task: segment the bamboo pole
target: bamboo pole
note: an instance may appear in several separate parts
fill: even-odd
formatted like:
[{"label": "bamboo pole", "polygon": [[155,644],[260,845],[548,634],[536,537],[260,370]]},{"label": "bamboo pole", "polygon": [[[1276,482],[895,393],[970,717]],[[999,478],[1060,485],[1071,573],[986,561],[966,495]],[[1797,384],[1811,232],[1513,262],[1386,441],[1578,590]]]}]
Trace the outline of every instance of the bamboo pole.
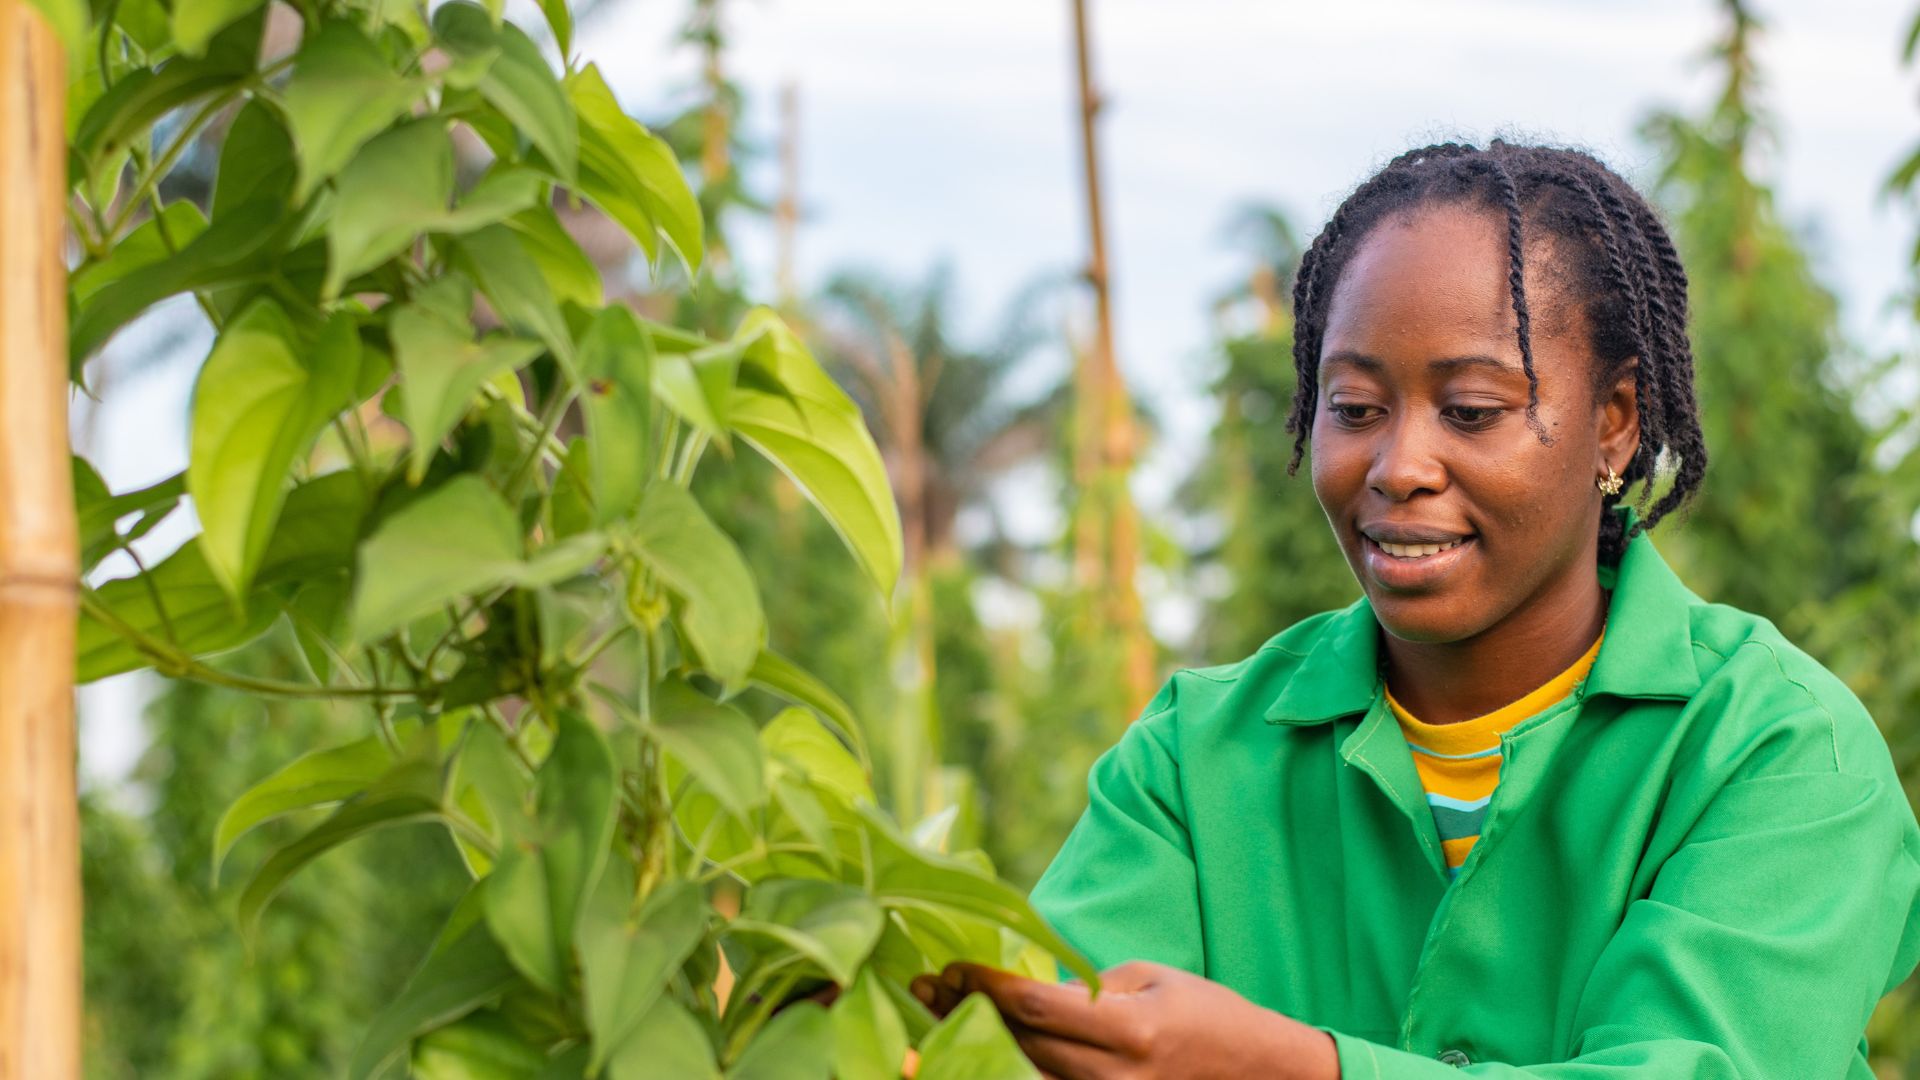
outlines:
[{"label": "bamboo pole", "polygon": [[[704,59],[702,80],[708,98],[702,120],[701,175],[703,188],[723,183],[733,168],[730,151],[732,124],[723,67],[723,24],[720,0],[698,0],[694,22],[702,37]],[[708,257],[716,267],[726,267],[731,259],[715,221],[708,248]]]},{"label": "bamboo pole", "polygon": [[780,176],[780,193],[775,209],[777,244],[776,288],[782,311],[793,311],[798,301],[795,265],[800,201],[799,192],[799,128],[800,122],[799,91],[796,84],[790,81],[781,86],[780,99],[781,122],[779,144]]},{"label": "bamboo pole", "polygon": [[21,0],[0,0],[0,337],[5,350],[0,363],[0,1080],[73,1080],[79,1076],[80,994],[80,894],[72,691],[77,575],[77,546],[68,445],[63,239],[65,54],[45,18]]},{"label": "bamboo pole", "polygon": [[1154,692],[1154,657],[1134,576],[1139,562],[1138,520],[1128,486],[1134,462],[1135,432],[1132,404],[1116,360],[1096,128],[1102,103],[1093,86],[1086,0],[1073,0],[1073,7],[1083,166],[1090,246],[1086,275],[1096,299],[1095,337],[1089,360],[1097,376],[1086,381],[1100,398],[1093,413],[1099,418],[1100,484],[1107,528],[1105,595],[1109,604],[1110,622],[1120,634],[1123,648],[1123,677],[1131,706],[1143,707]]}]

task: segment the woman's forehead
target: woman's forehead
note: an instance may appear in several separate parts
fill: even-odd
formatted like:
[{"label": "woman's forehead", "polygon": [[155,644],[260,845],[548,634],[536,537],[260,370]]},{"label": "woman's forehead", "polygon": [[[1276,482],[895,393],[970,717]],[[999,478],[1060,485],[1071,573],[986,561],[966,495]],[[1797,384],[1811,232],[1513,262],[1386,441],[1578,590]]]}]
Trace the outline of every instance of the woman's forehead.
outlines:
[{"label": "woman's forehead", "polygon": [[[1322,346],[1323,357],[1347,354],[1388,357],[1412,351],[1424,359],[1485,355],[1519,364],[1517,320],[1511,287],[1512,260],[1502,215],[1478,206],[1443,204],[1388,215],[1363,237],[1342,270],[1329,302]],[[1540,273],[1539,257],[1550,254],[1546,245],[1529,245],[1534,266],[1525,274],[1535,346],[1561,337],[1577,342],[1578,305],[1564,304],[1563,275]]]}]

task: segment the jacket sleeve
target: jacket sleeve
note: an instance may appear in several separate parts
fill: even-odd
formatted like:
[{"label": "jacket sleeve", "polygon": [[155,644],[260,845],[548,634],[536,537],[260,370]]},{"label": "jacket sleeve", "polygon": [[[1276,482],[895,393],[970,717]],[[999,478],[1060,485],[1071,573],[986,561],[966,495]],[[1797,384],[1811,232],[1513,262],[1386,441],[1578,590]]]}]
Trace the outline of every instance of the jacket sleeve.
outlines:
[{"label": "jacket sleeve", "polygon": [[1834,1080],[1851,1075],[1868,1018],[1878,999],[1920,963],[1920,828],[1889,768],[1884,779],[1836,771],[1776,774],[1726,783],[1715,795],[1657,876],[1649,897],[1630,903],[1620,926],[1600,955],[1575,1013],[1572,1059],[1549,1064],[1472,1063],[1463,1068],[1333,1032],[1345,1080],[1437,1080],[1466,1075],[1554,1080],[1619,1077]]},{"label": "jacket sleeve", "polygon": [[1174,716],[1175,680],[1170,678],[1119,742],[1096,761],[1088,777],[1089,805],[1032,893],[1032,903],[1045,919],[1101,969],[1132,960],[1151,960],[1197,973],[1203,969],[1203,950],[1196,875],[1181,789]]}]

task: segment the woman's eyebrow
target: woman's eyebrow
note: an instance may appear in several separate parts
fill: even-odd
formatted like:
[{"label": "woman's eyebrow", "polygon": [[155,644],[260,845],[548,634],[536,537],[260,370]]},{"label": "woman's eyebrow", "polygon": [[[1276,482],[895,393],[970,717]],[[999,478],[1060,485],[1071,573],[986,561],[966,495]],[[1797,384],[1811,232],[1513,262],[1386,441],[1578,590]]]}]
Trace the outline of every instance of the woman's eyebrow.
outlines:
[{"label": "woman's eyebrow", "polygon": [[1428,362],[1429,368],[1453,371],[1471,367],[1490,367],[1504,373],[1523,376],[1524,372],[1518,365],[1492,356],[1476,354],[1436,359]]},{"label": "woman's eyebrow", "polygon": [[[1459,356],[1438,358],[1428,361],[1427,367],[1432,370],[1453,371],[1471,367],[1488,367],[1505,374],[1524,375],[1522,369],[1514,363],[1489,355],[1472,354]],[[1340,350],[1328,354],[1322,361],[1322,369],[1329,369],[1338,365],[1348,365],[1370,372],[1381,372],[1387,365],[1378,358],[1347,350]]]}]

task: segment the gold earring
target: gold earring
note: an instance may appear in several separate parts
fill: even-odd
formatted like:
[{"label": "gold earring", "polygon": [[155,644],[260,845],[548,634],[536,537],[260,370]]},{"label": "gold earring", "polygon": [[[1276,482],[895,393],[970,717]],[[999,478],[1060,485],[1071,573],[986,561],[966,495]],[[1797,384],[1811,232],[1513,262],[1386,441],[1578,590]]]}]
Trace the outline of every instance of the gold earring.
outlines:
[{"label": "gold earring", "polygon": [[1603,495],[1610,496],[1617,495],[1621,491],[1624,482],[1621,476],[1608,464],[1605,477],[1596,480],[1596,487]]}]

